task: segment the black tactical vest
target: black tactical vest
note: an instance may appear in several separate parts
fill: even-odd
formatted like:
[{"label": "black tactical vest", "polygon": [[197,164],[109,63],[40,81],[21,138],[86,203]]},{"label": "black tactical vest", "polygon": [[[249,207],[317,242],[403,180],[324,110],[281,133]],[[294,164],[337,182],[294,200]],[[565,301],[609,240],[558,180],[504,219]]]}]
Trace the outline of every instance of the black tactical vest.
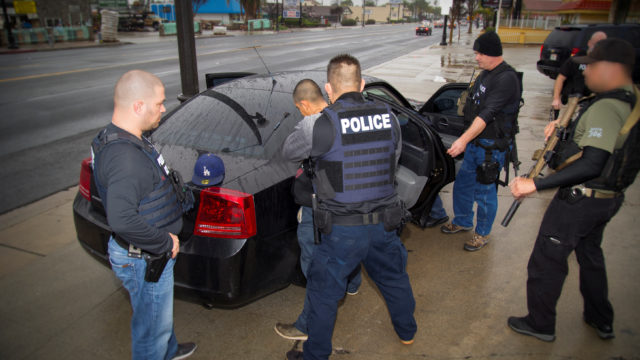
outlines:
[{"label": "black tactical vest", "polygon": [[181,219],[183,212],[183,206],[179,201],[168,169],[164,163],[164,159],[162,157],[149,140],[143,137],[143,141],[132,135],[121,131],[107,134],[107,129],[104,129],[95,137],[92,143],[93,168],[95,181],[97,188],[105,209],[107,208],[107,189],[104,185],[100,183],[98,173],[101,154],[107,146],[117,143],[127,143],[134,146],[145,154],[154,165],[160,176],[161,181],[155,186],[154,190],[145,197],[140,203],[138,207],[138,212],[148,224],[157,228],[162,228],[168,226]]},{"label": "black tactical vest", "polygon": [[[469,93],[463,110],[465,130],[469,128],[475,118],[480,112],[484,105],[487,99],[487,91],[492,88],[501,85],[494,82],[496,78],[499,74],[508,71],[513,71],[519,79],[518,73],[507,63],[503,62],[491,71],[484,71],[479,75]],[[486,127],[478,137],[484,139],[500,140],[505,139],[512,139],[519,130],[517,120],[520,104],[520,99],[508,105],[494,116],[493,122]],[[522,91],[522,84],[520,84],[520,95]],[[491,119],[484,119],[488,121]]]},{"label": "black tactical vest", "polygon": [[[623,145],[620,149],[615,149],[609,158],[601,174],[598,178],[586,182],[585,186],[593,189],[610,190],[618,192],[624,191],[627,187],[633,183],[640,169],[640,127],[638,124],[638,118],[629,118],[627,122],[623,125],[623,131],[628,131],[627,137]],[[626,92],[624,99],[619,99],[630,103],[633,110],[637,100],[634,94],[630,94]]]},{"label": "black tactical vest", "polygon": [[579,123],[580,119],[590,106],[602,99],[611,98],[620,100],[629,103],[632,107],[635,102],[635,95],[625,90],[617,89],[612,91],[600,93],[595,96],[585,98],[580,101],[580,110],[577,116],[571,122],[562,134],[559,134],[560,138],[547,164],[552,169],[556,169],[563,164],[570,158],[581,151],[577,143],[573,139],[578,122]]}]

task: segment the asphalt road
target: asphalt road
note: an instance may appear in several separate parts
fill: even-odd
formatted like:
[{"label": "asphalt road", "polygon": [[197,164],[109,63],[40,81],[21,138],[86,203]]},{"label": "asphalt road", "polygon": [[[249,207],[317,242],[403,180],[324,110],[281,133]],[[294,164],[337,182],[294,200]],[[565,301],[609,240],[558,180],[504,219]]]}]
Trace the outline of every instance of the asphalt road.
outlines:
[{"label": "asphalt road", "polygon": [[[117,46],[4,55],[0,56],[0,179],[0,214],[77,184],[81,159],[89,155],[89,144],[98,129],[109,122],[112,108],[112,89],[119,76],[130,69],[142,69],[158,75],[166,86],[167,109],[178,105],[177,97],[180,93],[180,77],[176,40],[170,40]],[[244,71],[262,73],[267,71],[254,50],[255,46],[271,72],[299,69],[323,69],[333,55],[346,52],[357,56],[365,69],[439,41],[441,30],[436,31],[433,36],[415,36],[415,27],[411,25],[381,25],[362,28],[341,28],[323,31],[309,31],[268,35],[238,36],[200,39],[196,40],[200,89],[205,89],[204,74],[214,72]]]}]

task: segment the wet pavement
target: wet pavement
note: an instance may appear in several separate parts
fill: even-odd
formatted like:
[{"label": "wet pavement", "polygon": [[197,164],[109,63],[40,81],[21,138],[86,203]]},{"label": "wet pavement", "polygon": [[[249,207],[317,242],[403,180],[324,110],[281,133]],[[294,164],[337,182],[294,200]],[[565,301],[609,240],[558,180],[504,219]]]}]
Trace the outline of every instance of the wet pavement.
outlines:
[{"label": "wet pavement", "polygon": [[[577,264],[574,257],[570,257],[570,270],[558,307],[557,340],[552,344],[513,333],[506,325],[507,316],[526,314],[525,286],[527,262],[543,213],[553,192],[546,191],[525,200],[508,229],[498,224],[512,200],[505,188],[500,190],[498,214],[490,245],[474,254],[463,251],[462,246],[470,234],[443,235],[438,229],[423,229],[409,225],[402,237],[409,252],[408,268],[417,304],[415,315],[419,328],[413,346],[402,345],[394,333],[382,298],[366,275],[358,295],[348,297],[339,312],[334,334],[335,359],[623,359],[640,359],[640,315],[636,307],[640,299],[637,230],[640,200],[640,186],[637,182],[627,192],[625,203],[605,232],[604,249],[608,266],[610,297],[616,312],[616,340],[602,341],[582,320],[582,300],[579,292]],[[0,216],[0,359],[123,359],[129,356],[129,307],[126,294],[110,271],[85,253],[75,240],[70,203],[78,189],[72,188],[48,198]],[[294,321],[303,303],[304,289],[292,286],[239,309],[233,310],[208,310],[197,304],[175,300],[175,327],[179,341],[197,341],[199,347],[192,359],[282,359],[295,342],[281,339],[272,329],[276,321]],[[389,81],[406,96],[425,101],[445,81],[468,81],[473,63],[470,38],[464,35],[460,42],[448,47],[434,46],[417,51],[364,71]],[[524,96],[526,103],[520,114],[521,133],[517,136],[524,171],[533,163],[526,158],[541,144],[542,130],[547,123],[552,81],[537,72],[535,66],[538,48],[508,47],[505,51],[505,60],[524,73]],[[450,185],[442,192],[445,207],[451,215],[451,190]]]}]

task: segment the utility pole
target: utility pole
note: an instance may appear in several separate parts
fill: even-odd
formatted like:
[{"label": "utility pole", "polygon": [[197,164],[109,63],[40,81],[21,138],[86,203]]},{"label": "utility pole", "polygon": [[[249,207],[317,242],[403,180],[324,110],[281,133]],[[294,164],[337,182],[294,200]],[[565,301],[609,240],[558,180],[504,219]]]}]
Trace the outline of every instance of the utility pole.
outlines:
[{"label": "utility pole", "polygon": [[276,23],[276,31],[279,32],[279,19],[280,13],[279,6],[279,2],[280,1],[276,0],[276,9],[275,13],[276,17],[275,21]]},{"label": "utility pole", "polygon": [[502,4],[502,0],[499,0],[499,4],[498,6],[496,23],[495,30],[496,34],[498,34],[499,27],[500,21],[500,15]]},{"label": "utility pole", "polygon": [[442,40],[440,44],[441,46],[445,46],[447,45],[446,38],[446,32],[448,19],[448,15],[445,15],[444,20],[443,29]]},{"label": "utility pole", "polygon": [[175,0],[177,36],[182,93],[177,97],[181,102],[185,101],[199,93],[197,66],[197,61],[195,47],[195,40],[193,20],[193,11],[192,0]]},{"label": "utility pole", "polygon": [[13,36],[6,5],[5,0],[1,0],[2,2],[2,7],[4,15],[4,21],[5,27],[7,31],[8,41],[8,48],[11,49],[18,49],[18,47]]},{"label": "utility pole", "polygon": [[299,25],[302,29],[302,0],[299,0],[300,13],[299,16],[300,14],[299,21]]},{"label": "utility pole", "polygon": [[362,15],[362,26],[364,29],[365,25],[365,4],[366,0],[362,0],[362,10],[363,8]]}]

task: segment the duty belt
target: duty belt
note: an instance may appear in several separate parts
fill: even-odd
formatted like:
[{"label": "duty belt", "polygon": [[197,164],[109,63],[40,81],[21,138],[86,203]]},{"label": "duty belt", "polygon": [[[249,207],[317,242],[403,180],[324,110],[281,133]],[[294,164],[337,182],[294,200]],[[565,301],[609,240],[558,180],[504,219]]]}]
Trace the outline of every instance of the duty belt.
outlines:
[{"label": "duty belt", "polygon": [[383,212],[375,212],[373,213],[361,214],[340,216],[336,215],[332,215],[331,221],[335,225],[351,226],[366,225],[374,225],[383,222]]},{"label": "duty belt", "polygon": [[577,194],[587,197],[592,198],[607,199],[616,198],[622,196],[622,192],[616,192],[612,193],[604,192],[594,189],[585,187],[584,185],[578,185],[571,187],[571,191]]}]

